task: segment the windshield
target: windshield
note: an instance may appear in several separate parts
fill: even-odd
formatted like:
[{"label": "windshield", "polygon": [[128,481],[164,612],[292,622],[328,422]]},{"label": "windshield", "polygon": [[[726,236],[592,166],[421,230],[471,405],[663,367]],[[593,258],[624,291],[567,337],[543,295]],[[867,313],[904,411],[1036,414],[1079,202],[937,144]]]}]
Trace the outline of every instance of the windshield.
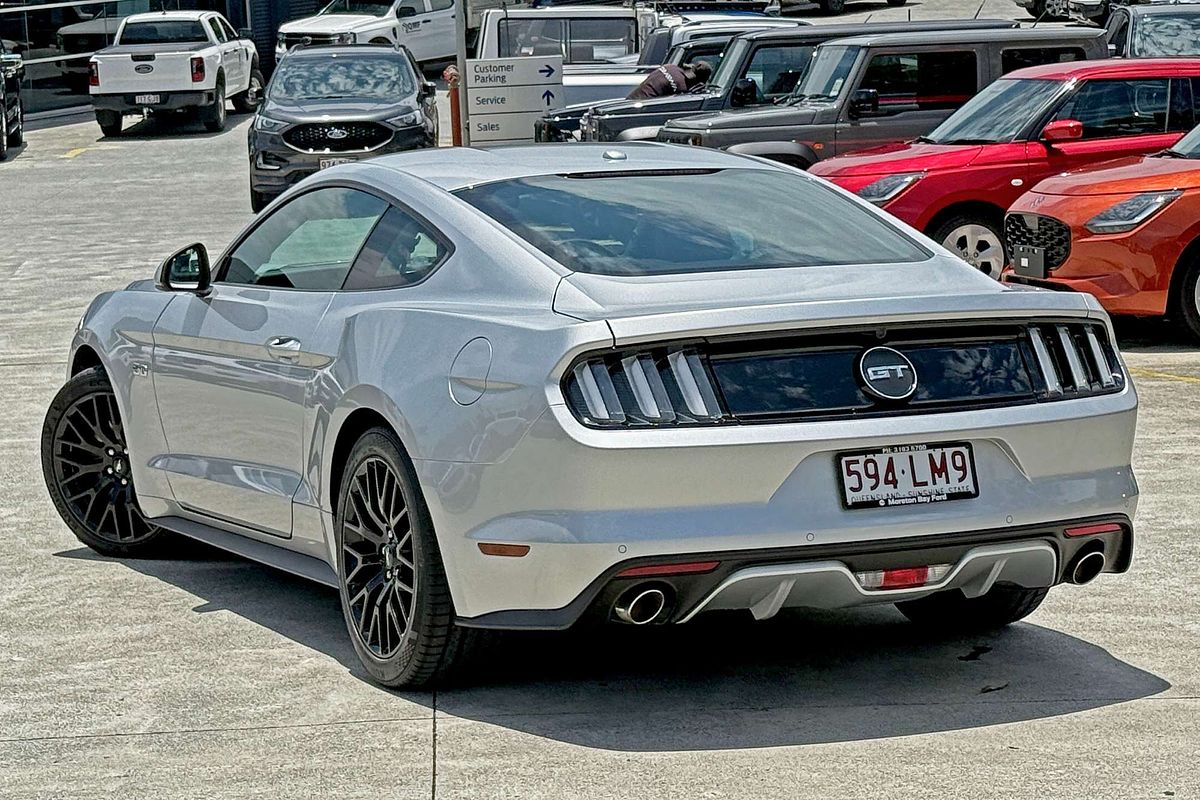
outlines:
[{"label": "windshield", "polygon": [[813,179],[777,170],[733,169],[653,173],[595,173],[582,176],[550,175],[503,181],[461,190],[456,194],[561,264],[574,271],[607,275],[645,275],[824,265],[900,263],[925,260],[932,255],[894,226]]},{"label": "windshield", "polygon": [[737,73],[749,46],[745,40],[734,40],[730,45],[720,63],[716,68],[708,83],[708,88],[717,93],[721,93],[731,86],[739,77]]},{"label": "windshield", "polygon": [[1190,132],[1169,149],[1169,154],[1181,155],[1187,158],[1196,159],[1200,159],[1200,126],[1198,126]]},{"label": "windshield", "polygon": [[1029,122],[1045,108],[1063,87],[1063,82],[1050,80],[1002,79],[991,84],[955,112],[923,140],[939,144],[960,144],[1004,142],[1013,140]]},{"label": "windshield", "polygon": [[1134,27],[1133,46],[1132,51],[1139,57],[1177,56],[1200,55],[1200,14],[1170,14],[1162,13],[1144,15]]},{"label": "windshield", "polygon": [[281,62],[271,82],[268,95],[274,101],[297,101],[349,97],[400,102],[411,96],[415,90],[415,79],[405,59],[388,54],[376,56],[290,57]]},{"label": "windshield", "polygon": [[340,14],[366,15],[373,16],[383,16],[389,13],[392,5],[390,2],[381,2],[377,0],[335,0],[318,12],[319,15]]},{"label": "windshield", "polygon": [[821,46],[816,49],[810,68],[804,78],[796,86],[790,98],[796,100],[802,98],[820,100],[832,100],[837,98],[844,87],[861,48],[850,46]]},{"label": "windshield", "polygon": [[208,35],[199,20],[160,20],[151,22],[134,22],[126,25],[120,37],[120,45],[201,43],[208,41]]}]

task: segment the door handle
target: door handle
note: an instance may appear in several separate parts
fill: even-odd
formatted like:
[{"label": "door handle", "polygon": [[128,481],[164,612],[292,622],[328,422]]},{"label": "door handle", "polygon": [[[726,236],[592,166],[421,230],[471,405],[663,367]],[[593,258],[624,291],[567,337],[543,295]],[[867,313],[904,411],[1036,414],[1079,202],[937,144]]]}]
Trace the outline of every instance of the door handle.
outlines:
[{"label": "door handle", "polygon": [[270,355],[277,360],[288,361],[295,361],[299,359],[302,343],[296,338],[289,336],[274,336],[266,342],[266,346]]}]

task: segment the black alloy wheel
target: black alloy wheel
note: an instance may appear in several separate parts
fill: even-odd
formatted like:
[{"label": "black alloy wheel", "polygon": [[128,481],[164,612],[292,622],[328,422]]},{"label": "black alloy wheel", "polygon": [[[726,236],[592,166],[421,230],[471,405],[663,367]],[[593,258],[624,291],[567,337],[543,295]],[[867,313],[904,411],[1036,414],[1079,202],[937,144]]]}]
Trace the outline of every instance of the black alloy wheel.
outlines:
[{"label": "black alloy wheel", "polygon": [[123,556],[144,554],[163,534],[163,530],[147,521],[137,504],[125,434],[114,393],[104,371],[96,367],[76,375],[60,391],[51,404],[43,427],[42,442],[43,474],[53,501],[62,518],[83,543],[102,554]]},{"label": "black alloy wheel", "polygon": [[416,567],[412,528],[397,474],[383,458],[369,457],[360,463],[351,480],[347,498],[348,502],[342,525],[341,566],[351,624],[363,646],[379,659],[388,659],[397,653],[411,629],[419,577]]}]

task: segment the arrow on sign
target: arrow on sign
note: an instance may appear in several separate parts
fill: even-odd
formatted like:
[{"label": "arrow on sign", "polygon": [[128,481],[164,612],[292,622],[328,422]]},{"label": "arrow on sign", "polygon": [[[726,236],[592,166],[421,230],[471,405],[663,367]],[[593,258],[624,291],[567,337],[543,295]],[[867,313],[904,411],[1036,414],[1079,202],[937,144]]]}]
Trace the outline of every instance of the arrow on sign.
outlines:
[{"label": "arrow on sign", "polygon": [[542,96],[547,106],[550,106],[552,101],[555,97],[554,93],[549,90],[543,92]]},{"label": "arrow on sign", "polygon": [[551,77],[555,72],[554,68],[548,64],[538,70],[540,74],[547,78]]}]

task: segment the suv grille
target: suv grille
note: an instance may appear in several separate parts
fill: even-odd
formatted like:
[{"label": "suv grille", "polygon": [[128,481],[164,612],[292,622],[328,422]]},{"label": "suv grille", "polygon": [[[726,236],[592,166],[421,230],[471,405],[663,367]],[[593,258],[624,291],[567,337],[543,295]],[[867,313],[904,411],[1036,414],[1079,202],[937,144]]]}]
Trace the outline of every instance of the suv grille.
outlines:
[{"label": "suv grille", "polygon": [[283,133],[283,137],[287,144],[304,152],[359,152],[380,148],[392,139],[393,131],[382,124],[370,122],[351,123],[312,123],[298,125]]},{"label": "suv grille", "polygon": [[1007,216],[1005,222],[1005,238],[1009,246],[1020,245],[1044,248],[1044,262],[1047,269],[1053,269],[1062,265],[1069,256],[1071,247],[1071,235],[1069,226],[1056,219],[1039,215],[1014,213]]},{"label": "suv grille", "polygon": [[[568,369],[563,388],[569,406],[583,423],[599,427],[642,427],[652,425],[730,424],[908,415],[1046,402],[1121,391],[1125,380],[1104,326],[1092,322],[1053,322],[932,326],[895,326],[884,331],[861,329],[675,345],[649,346],[633,350],[585,356]],[[866,389],[862,359],[867,350],[887,347],[906,358],[916,376],[916,389],[905,399],[886,400]]]}]

